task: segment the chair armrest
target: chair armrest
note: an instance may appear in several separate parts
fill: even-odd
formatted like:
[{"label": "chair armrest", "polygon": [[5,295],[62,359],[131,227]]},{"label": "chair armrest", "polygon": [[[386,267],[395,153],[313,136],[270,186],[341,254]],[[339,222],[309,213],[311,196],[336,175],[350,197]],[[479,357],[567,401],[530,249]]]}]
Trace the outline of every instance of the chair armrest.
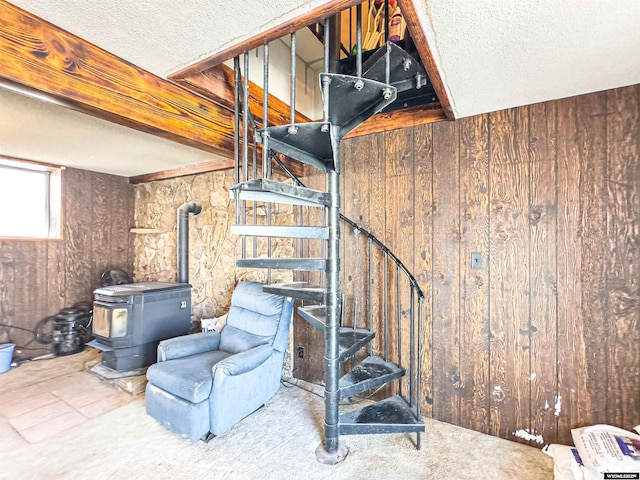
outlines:
[{"label": "chair armrest", "polygon": [[211,331],[189,335],[181,336],[161,341],[157,350],[157,361],[159,362],[220,349],[219,348],[220,340],[220,332]]},{"label": "chair armrest", "polygon": [[273,347],[270,345],[261,345],[233,355],[218,363],[213,368],[215,374],[215,369],[222,369],[224,374],[234,376],[246,373],[256,368],[266,361],[273,354]]}]

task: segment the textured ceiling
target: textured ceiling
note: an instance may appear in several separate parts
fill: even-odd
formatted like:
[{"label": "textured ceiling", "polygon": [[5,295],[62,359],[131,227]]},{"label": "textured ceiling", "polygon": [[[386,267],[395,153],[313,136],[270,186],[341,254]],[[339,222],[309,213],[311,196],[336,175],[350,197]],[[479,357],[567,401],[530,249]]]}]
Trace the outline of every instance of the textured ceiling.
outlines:
[{"label": "textured ceiling", "polygon": [[128,177],[217,160],[219,156],[93,117],[59,106],[0,89],[0,155],[61,165]]},{"label": "textured ceiling", "polygon": [[297,17],[310,10],[329,2],[329,0],[244,0],[239,2],[215,0],[12,0],[12,3],[90,42],[159,76],[163,77],[193,62],[264,31],[272,26]]},{"label": "textured ceiling", "polygon": [[501,0],[467,0],[455,2],[448,0],[418,0],[421,22],[450,98],[456,117],[461,117],[623,86],[640,83],[640,0],[530,0],[517,2]]},{"label": "textured ceiling", "polygon": [[[640,82],[640,4],[639,0],[530,0],[523,2],[500,0],[415,0],[421,22],[455,114],[460,117],[622,86]],[[71,0],[11,0],[15,4],[115,54],[162,77],[200,59],[328,2],[324,0],[250,0],[239,2],[223,2],[219,0]],[[63,107],[34,107],[33,100],[18,105],[11,96],[0,95],[0,109],[6,102],[32,112],[22,115],[24,124],[12,123],[15,140],[5,131],[0,138],[0,155],[18,151],[34,152],[29,158],[54,163],[76,164],[85,168],[122,174],[132,167],[140,174],[211,160],[209,154],[71,112],[53,113]],[[34,120],[41,132],[53,132],[66,118],[70,114],[79,139],[92,138],[94,142],[80,142],[70,133],[58,132],[47,139],[49,150],[32,147],[35,139],[31,130]],[[111,146],[95,153],[97,143]],[[98,166],[90,161],[96,154],[101,159]],[[45,127],[43,118],[47,118],[53,123]],[[52,152],[58,152],[62,156],[56,161]]]}]

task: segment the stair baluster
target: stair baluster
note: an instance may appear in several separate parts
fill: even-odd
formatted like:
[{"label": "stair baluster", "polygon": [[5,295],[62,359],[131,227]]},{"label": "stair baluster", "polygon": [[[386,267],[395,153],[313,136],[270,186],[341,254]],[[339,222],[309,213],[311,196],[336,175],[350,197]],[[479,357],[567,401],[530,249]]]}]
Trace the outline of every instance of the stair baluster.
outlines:
[{"label": "stair baluster", "polygon": [[[388,296],[384,295],[384,344],[385,362],[389,359],[389,317],[388,312],[389,314]],[[388,292],[388,252],[384,250],[384,277],[383,292]]]},{"label": "stair baluster", "polygon": [[356,77],[362,77],[362,4],[358,4],[356,11]]},{"label": "stair baluster", "polygon": [[[421,406],[422,400],[421,396],[422,362],[423,355],[422,344],[422,320],[424,296],[418,288],[418,315],[417,330],[418,334],[417,345],[418,354],[417,355],[418,365],[416,379],[416,408],[417,418],[421,418]],[[417,432],[417,446],[418,451],[421,447],[421,439],[420,432]]]},{"label": "stair baluster", "polygon": [[[267,42],[263,47],[263,127],[266,128],[269,126],[269,74],[269,44]],[[271,164],[269,152],[269,136],[266,130],[262,137],[262,178],[271,179]],[[267,202],[266,222],[268,228],[272,223],[272,202]],[[272,237],[267,237],[267,257],[272,257]],[[270,268],[267,271],[267,284],[271,284],[271,278],[272,272]]]},{"label": "stair baluster", "polygon": [[[237,55],[234,59],[234,98],[235,102],[234,109],[234,181],[237,185],[241,182],[240,177],[239,164],[240,166],[240,107],[242,103],[240,99],[240,73],[239,58]],[[240,213],[239,208],[240,204],[238,198],[237,191],[234,191],[235,209],[235,223],[240,224]]]},{"label": "stair baluster", "polygon": [[[242,177],[243,181],[248,181],[249,145],[249,104],[248,100],[249,92],[249,53],[245,52],[243,57],[244,63],[243,75],[244,77],[244,83],[242,91],[242,105],[243,109],[242,116],[243,120],[242,141]],[[241,245],[241,256],[244,260],[246,257],[246,236],[242,236]],[[246,201],[242,200],[241,213],[242,223],[246,225]]]},{"label": "stair baluster", "polygon": [[[402,325],[401,318],[402,320],[401,303],[401,286],[400,267],[396,263],[396,311],[397,333],[398,338],[397,342],[398,358],[397,364],[400,368],[402,365]],[[402,385],[402,381],[400,381],[398,385],[398,393],[401,397],[403,393]]]}]

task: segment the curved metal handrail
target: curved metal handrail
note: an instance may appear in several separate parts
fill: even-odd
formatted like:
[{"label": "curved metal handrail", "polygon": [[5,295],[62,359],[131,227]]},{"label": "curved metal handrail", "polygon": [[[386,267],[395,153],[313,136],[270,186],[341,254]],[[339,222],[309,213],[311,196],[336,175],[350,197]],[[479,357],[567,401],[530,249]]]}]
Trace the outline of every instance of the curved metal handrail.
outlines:
[{"label": "curved metal handrail", "polygon": [[414,287],[419,298],[424,298],[424,295],[418,284],[417,280],[398,257],[384,244],[373,234],[344,215],[340,213],[340,219],[351,226],[357,231],[356,234],[361,233],[365,234],[370,239],[381,248],[383,252],[387,254],[394,261],[398,267],[404,271],[413,287]]}]

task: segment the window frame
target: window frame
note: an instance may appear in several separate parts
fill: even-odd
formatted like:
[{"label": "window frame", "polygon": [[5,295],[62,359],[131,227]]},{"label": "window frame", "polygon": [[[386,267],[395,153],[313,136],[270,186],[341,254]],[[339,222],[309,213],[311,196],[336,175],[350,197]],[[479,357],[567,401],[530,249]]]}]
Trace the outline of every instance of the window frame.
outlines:
[{"label": "window frame", "polygon": [[46,224],[47,236],[6,236],[0,235],[0,241],[9,240],[29,241],[38,240],[62,240],[62,220],[63,216],[62,193],[62,173],[66,167],[33,161],[3,156],[0,155],[0,170],[5,169],[12,169],[30,172],[43,172],[46,176],[46,189],[45,196]]}]

